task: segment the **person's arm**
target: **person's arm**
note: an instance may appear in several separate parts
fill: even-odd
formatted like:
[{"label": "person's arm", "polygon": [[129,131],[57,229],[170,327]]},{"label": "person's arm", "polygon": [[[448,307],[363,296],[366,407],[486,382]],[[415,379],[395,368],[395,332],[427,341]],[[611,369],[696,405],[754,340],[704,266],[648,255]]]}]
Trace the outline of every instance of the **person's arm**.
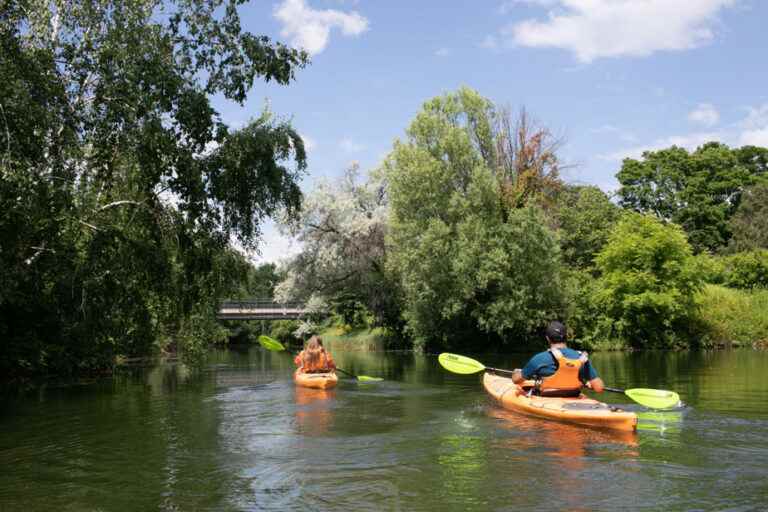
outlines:
[{"label": "person's arm", "polygon": [[298,367],[302,366],[302,356],[303,352],[301,352],[294,358],[294,362]]},{"label": "person's arm", "polygon": [[522,369],[514,369],[512,376],[513,383],[520,384],[526,380],[530,380],[534,378],[541,364],[539,354],[530,359]]},{"label": "person's arm", "polygon": [[336,370],[336,366],[334,361],[331,355],[326,350],[326,360],[328,368],[332,370]]},{"label": "person's arm", "polygon": [[603,381],[599,376],[587,382],[587,387],[594,391],[598,393],[602,393],[605,387]]},{"label": "person's arm", "polygon": [[583,368],[585,374],[584,377],[584,381],[586,381],[586,386],[592,390],[598,393],[602,393],[605,387],[603,382],[592,365],[590,361],[587,361]]}]

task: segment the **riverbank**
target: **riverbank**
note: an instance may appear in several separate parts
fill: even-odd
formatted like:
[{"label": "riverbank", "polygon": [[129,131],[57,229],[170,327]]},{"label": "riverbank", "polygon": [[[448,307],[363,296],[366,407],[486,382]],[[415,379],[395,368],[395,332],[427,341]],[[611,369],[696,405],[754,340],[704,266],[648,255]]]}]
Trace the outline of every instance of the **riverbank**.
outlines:
[{"label": "riverbank", "polygon": [[[666,348],[670,350],[747,348],[768,349],[768,289],[741,290],[708,283],[697,296],[698,313],[693,330],[693,338],[689,343]],[[323,329],[320,333],[324,340],[343,350],[377,350],[391,348],[411,348],[407,340],[399,339],[383,328],[354,328],[334,326]],[[585,348],[592,352],[611,351],[630,351],[639,350],[627,340],[607,339],[597,343],[593,342]],[[537,347],[527,346],[509,346],[507,351],[517,352],[531,350]],[[577,335],[572,342],[573,346],[580,347],[580,341]]]},{"label": "riverbank", "polygon": [[384,328],[378,327],[373,328],[361,327],[349,329],[336,326],[323,329],[319,334],[322,338],[325,344],[330,348],[338,348],[344,350],[350,350],[373,351],[379,350],[411,348],[404,340],[400,340],[388,330]]},{"label": "riverbank", "polygon": [[763,348],[768,345],[768,290],[764,289],[746,290],[738,290],[716,285],[707,285],[698,298],[703,331],[702,340],[702,346],[707,347],[748,347]]}]

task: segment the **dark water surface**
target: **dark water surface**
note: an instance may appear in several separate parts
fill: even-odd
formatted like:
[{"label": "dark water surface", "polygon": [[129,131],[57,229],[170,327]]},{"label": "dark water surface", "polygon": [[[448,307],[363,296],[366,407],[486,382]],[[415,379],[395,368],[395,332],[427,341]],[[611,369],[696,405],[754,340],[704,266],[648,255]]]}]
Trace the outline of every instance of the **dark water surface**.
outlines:
[{"label": "dark water surface", "polygon": [[[501,410],[487,399],[478,377],[447,374],[433,357],[406,353],[334,352],[339,365],[354,372],[385,377],[386,381],[369,385],[343,379],[336,390],[322,391],[295,388],[291,380],[292,364],[288,356],[255,349],[214,353],[204,371],[193,372],[176,363],[122,372],[113,378],[69,386],[49,386],[27,394],[3,397],[0,407],[0,511],[247,510],[403,510],[765,510],[768,506],[768,353],[757,351],[614,353],[593,354],[592,359],[608,386],[674,388],[688,405],[678,412],[647,413],[621,395],[604,395],[603,399],[640,412],[639,433],[623,435],[532,419]],[[521,367],[527,355],[479,357],[487,366]]]}]

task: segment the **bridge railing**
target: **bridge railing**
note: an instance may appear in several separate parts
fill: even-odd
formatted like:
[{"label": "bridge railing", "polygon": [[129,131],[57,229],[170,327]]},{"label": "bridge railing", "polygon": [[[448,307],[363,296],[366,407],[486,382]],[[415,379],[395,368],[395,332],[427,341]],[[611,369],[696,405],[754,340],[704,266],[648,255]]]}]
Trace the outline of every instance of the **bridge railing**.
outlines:
[{"label": "bridge railing", "polygon": [[282,303],[278,303],[268,299],[250,299],[248,300],[232,300],[222,301],[219,306],[220,310],[227,309],[249,310],[260,309],[287,310],[304,309],[304,304],[298,302]]}]

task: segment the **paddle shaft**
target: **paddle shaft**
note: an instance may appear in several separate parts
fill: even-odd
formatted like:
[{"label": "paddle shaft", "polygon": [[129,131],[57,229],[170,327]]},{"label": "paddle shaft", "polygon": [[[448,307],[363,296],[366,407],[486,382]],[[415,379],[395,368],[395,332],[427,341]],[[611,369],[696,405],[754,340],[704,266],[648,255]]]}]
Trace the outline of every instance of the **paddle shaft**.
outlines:
[{"label": "paddle shaft", "polygon": [[490,371],[500,373],[512,374],[515,373],[515,370],[507,370],[489,367],[485,367],[485,371]]},{"label": "paddle shaft", "polygon": [[604,387],[604,390],[616,393],[625,394],[626,392],[626,390],[617,388],[608,387]]},{"label": "paddle shaft", "polygon": [[358,376],[350,372],[343,369],[337,367],[335,370],[345,374],[351,377],[357,378]]}]

